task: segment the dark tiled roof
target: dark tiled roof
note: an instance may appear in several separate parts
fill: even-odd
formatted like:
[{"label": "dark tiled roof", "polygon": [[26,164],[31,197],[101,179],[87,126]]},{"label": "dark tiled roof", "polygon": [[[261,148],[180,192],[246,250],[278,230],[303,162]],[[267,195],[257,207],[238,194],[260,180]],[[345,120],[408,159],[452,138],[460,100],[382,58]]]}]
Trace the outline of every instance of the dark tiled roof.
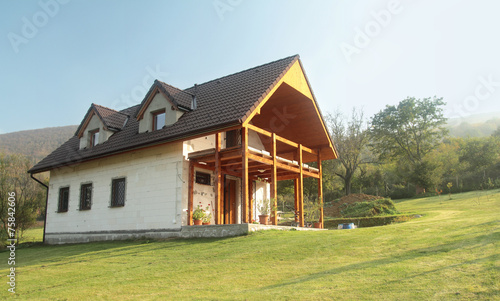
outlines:
[{"label": "dark tiled roof", "polygon": [[90,116],[93,112],[95,112],[106,128],[110,130],[121,130],[125,124],[126,121],[130,116],[122,112],[116,111],[109,108],[92,103],[83,120],[77,129],[74,135],[78,135],[85,123],[85,122]]},{"label": "dark tiled roof", "polygon": [[159,84],[160,88],[162,88],[164,92],[172,98],[177,106],[181,106],[188,109],[191,107],[191,103],[194,96],[194,95],[185,91],[181,90],[177,88],[160,81],[156,80],[155,79],[155,83]]},{"label": "dark tiled roof", "polygon": [[[183,91],[156,80],[154,85],[159,84],[174,98],[178,105],[189,107],[191,102],[190,96],[195,94],[197,101],[197,109],[187,112],[175,123],[160,130],[138,134],[139,123],[136,118],[130,118],[123,129],[115,133],[105,142],[88,149],[79,150],[79,138],[74,136],[28,171],[34,173],[49,170],[56,167],[68,165],[141,147],[190,137],[201,133],[242,123],[247,114],[253,110],[288,70],[299,57],[296,55],[276,61],[191,87]],[[137,105],[115,113],[125,116],[135,116],[142,105]],[[117,119],[115,124],[119,123]]]},{"label": "dark tiled roof", "polygon": [[97,113],[100,117],[104,124],[107,128],[119,130],[122,129],[129,115],[125,114],[125,113],[113,110],[109,108],[94,104],[93,105],[95,108]]}]

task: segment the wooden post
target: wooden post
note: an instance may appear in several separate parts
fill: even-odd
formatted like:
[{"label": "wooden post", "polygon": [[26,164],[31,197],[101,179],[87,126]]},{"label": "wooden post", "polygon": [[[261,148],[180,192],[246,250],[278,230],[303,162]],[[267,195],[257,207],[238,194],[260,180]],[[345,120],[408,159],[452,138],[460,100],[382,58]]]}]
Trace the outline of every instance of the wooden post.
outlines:
[{"label": "wooden post", "polygon": [[253,196],[253,183],[252,179],[249,179],[248,183],[249,191],[249,221],[251,224],[253,217],[254,213],[253,210],[253,201],[254,203]]},{"label": "wooden post", "polygon": [[323,193],[322,174],[322,165],[321,154],[321,150],[318,150],[318,162],[317,160],[319,178],[318,179],[318,200],[320,207],[320,218],[319,222],[321,226],[319,227],[324,228],[324,223],[323,204]]},{"label": "wooden post", "polygon": [[223,195],[221,190],[222,186],[222,175],[220,158],[221,142],[221,133],[219,132],[215,134],[215,181],[214,185],[215,189],[215,224],[224,224],[223,216],[222,199]]},{"label": "wooden post", "polygon": [[241,189],[242,201],[243,213],[242,211],[243,217],[243,223],[248,223],[248,205],[249,201],[248,200],[249,194],[248,179],[249,181],[248,172],[248,128],[242,126],[242,135],[241,133],[242,139],[242,175],[241,182],[242,186]]},{"label": "wooden post", "polygon": [[292,181],[294,181],[294,207],[295,211],[294,214],[295,222],[299,223],[299,214],[298,214],[300,210],[299,199],[299,187],[298,178],[296,178]]},{"label": "wooden post", "polygon": [[193,224],[193,218],[192,220],[193,214],[193,205],[194,197],[193,193],[194,187],[194,165],[192,161],[189,161],[189,168],[188,197],[188,215],[187,222],[188,226]]},{"label": "wooden post", "polygon": [[277,212],[277,167],[276,144],[276,134],[272,133],[271,151],[273,163],[271,173],[271,199],[273,200],[271,204],[270,205],[273,212],[271,213],[272,215],[272,219],[271,221],[273,225],[278,225]]},{"label": "wooden post", "polygon": [[299,155],[298,153],[299,161],[299,169],[300,171],[298,180],[299,184],[299,202],[300,218],[299,216],[300,222],[300,227],[304,227],[304,201],[303,180],[303,159],[302,148],[302,144],[299,144],[298,151],[299,149]]}]

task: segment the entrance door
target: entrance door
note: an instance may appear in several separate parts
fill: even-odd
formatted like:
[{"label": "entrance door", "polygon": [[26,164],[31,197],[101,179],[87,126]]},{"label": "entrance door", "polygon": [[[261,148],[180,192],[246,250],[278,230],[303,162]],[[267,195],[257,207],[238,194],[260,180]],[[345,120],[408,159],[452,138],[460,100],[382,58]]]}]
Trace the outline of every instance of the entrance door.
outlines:
[{"label": "entrance door", "polygon": [[226,178],[224,185],[224,224],[236,224],[236,187],[237,181],[235,180]]}]

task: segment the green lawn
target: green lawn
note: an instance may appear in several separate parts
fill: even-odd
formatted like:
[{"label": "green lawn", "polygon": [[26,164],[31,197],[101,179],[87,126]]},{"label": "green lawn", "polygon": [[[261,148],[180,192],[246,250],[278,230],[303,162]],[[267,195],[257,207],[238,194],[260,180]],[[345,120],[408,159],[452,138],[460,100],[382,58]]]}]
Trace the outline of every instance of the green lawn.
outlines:
[{"label": "green lawn", "polygon": [[[27,245],[18,249],[16,254],[17,290],[16,295],[11,297],[3,280],[0,298],[75,300],[134,300],[155,299],[184,300],[188,299],[209,300],[472,300],[499,300],[500,258],[500,190],[479,194],[475,192],[453,195],[452,201],[446,196],[398,201],[396,205],[399,211],[422,213],[424,217],[403,223],[380,227],[312,232],[302,231],[268,231],[240,237],[221,239],[198,239],[186,240],[109,242],[58,246]],[[7,275],[7,252],[0,254],[0,274]]]}]

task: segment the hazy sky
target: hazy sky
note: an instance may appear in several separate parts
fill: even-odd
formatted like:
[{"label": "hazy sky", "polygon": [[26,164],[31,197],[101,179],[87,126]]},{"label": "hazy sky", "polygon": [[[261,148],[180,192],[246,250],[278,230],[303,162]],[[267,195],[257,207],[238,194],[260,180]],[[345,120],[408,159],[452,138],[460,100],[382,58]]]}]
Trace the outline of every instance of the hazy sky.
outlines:
[{"label": "hazy sky", "polygon": [[92,102],[118,110],[139,103],[156,78],[182,89],[216,78],[295,54],[299,54],[309,80],[323,113],[337,109],[347,113],[355,106],[363,108],[368,118],[389,104],[396,104],[408,96],[420,98],[433,96],[444,97],[448,118],[485,112],[500,111],[500,1],[417,0],[331,1],[210,0],[206,1],[143,1],[51,0],[29,1],[0,0],[0,98],[1,104],[0,133],[47,127],[79,124]]}]

